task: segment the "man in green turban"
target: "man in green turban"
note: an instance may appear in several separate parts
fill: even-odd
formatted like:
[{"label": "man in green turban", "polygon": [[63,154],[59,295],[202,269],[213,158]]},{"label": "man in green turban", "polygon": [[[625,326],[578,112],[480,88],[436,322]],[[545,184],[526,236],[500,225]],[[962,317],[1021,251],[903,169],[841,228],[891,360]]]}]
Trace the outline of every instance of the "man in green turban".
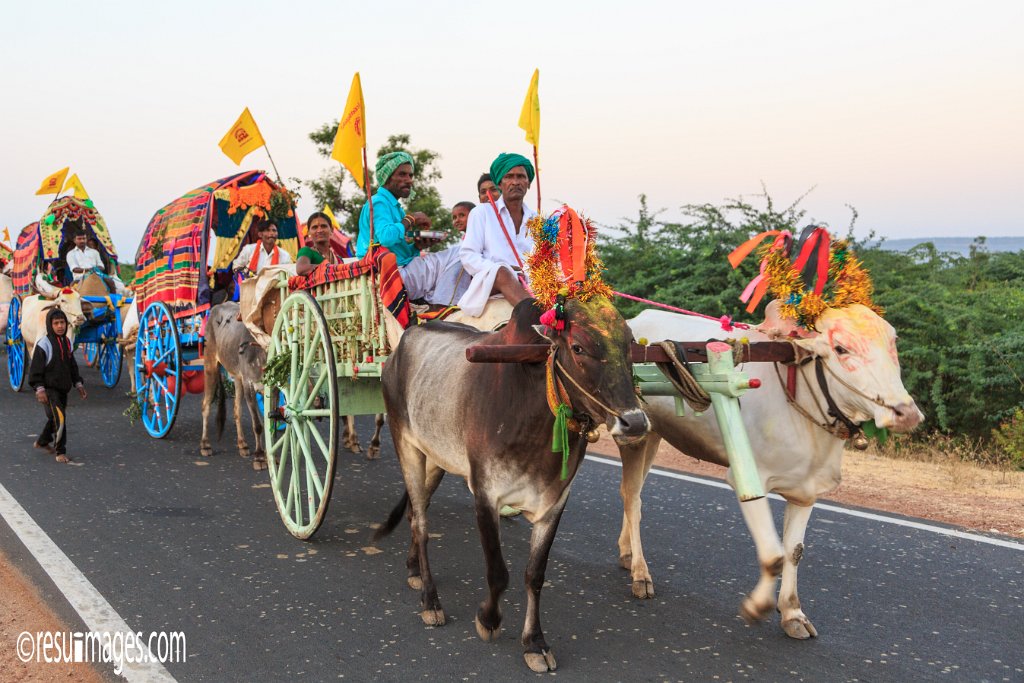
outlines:
[{"label": "man in green turban", "polygon": [[[406,214],[398,200],[410,197],[414,178],[415,163],[412,156],[404,151],[396,151],[382,156],[376,161],[375,172],[378,188],[372,199],[374,218],[374,241],[395,253],[399,266],[404,266],[414,259],[427,244],[415,244],[416,240],[406,240],[407,232],[416,228],[425,230],[431,228],[431,220],[422,212]],[[365,257],[370,245],[369,205],[364,205],[360,214],[356,254],[360,258]]]},{"label": "man in green turban", "polygon": [[[406,151],[396,151],[382,156],[376,161],[375,174],[379,188],[372,198],[373,214],[373,241],[395,254],[404,285],[411,301],[421,300],[430,304],[445,305],[453,303],[469,285],[469,279],[459,277],[462,268],[457,246],[438,252],[423,252],[428,248],[437,244],[439,240],[414,236],[414,231],[431,229],[431,219],[423,212],[406,213],[398,200],[411,196],[416,162]],[[369,206],[364,204],[360,215],[356,254],[360,259],[366,255],[370,247]]]},{"label": "man in green turban", "polygon": [[526,255],[535,248],[526,223],[537,214],[523,201],[536,174],[532,163],[524,155],[501,153],[492,163],[490,169],[491,178],[501,191],[501,196],[477,207],[470,212],[465,237],[460,248],[460,257],[463,267],[473,278],[469,288],[459,301],[459,305],[468,315],[479,316],[491,295],[500,293],[513,306],[529,295],[521,279]]}]

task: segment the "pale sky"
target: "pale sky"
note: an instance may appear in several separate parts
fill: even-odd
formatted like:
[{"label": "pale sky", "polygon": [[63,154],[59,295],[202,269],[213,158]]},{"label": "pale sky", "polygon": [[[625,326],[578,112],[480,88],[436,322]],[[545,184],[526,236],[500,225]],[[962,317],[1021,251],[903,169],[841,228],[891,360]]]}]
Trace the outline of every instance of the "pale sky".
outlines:
[{"label": "pale sky", "polygon": [[[1024,234],[1024,1],[882,2],[535,2],[501,3],[359,2],[36,2],[0,0],[0,223],[15,232],[41,215],[50,198],[33,195],[44,176],[69,164],[106,218],[123,261],[130,262],[152,213],[189,189],[239,170],[216,146],[243,108],[250,106],[283,176],[312,178],[325,167],[306,134],[340,114],[354,71],[362,73],[371,154],[391,133],[410,133],[413,145],[440,151],[444,201],[474,200],[476,178],[502,150],[531,154],[516,121],[533,69],[540,68],[542,186],[546,211],[565,201],[605,225],[636,213],[641,192],[669,219],[680,217],[678,206],[759,193],[762,181],[780,206],[817,186],[803,204],[811,218],[845,230],[851,204],[860,212],[859,230],[892,237]],[[270,168],[261,149],[246,157],[241,168]],[[307,196],[299,206],[303,216],[317,209]]]}]

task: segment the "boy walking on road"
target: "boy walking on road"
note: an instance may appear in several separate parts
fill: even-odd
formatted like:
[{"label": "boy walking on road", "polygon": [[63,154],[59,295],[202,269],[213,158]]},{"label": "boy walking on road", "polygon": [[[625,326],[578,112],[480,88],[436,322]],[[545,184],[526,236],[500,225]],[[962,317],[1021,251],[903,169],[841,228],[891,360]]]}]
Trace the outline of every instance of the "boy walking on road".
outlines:
[{"label": "boy walking on road", "polygon": [[53,307],[47,314],[46,321],[47,334],[36,343],[30,367],[29,383],[35,390],[37,399],[45,408],[47,415],[47,423],[35,443],[35,447],[55,454],[57,462],[66,463],[70,461],[66,454],[67,431],[66,426],[67,397],[72,388],[77,388],[83,400],[87,395],[67,334],[68,320],[63,311]]}]

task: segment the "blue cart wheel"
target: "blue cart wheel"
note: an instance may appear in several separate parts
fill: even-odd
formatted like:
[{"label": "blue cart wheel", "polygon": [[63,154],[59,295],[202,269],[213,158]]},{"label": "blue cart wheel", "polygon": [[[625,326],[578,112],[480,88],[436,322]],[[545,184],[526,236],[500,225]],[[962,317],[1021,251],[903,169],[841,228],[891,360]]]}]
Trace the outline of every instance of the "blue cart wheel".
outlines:
[{"label": "blue cart wheel", "polygon": [[16,393],[23,388],[26,377],[26,345],[21,333],[21,301],[15,296],[10,303],[7,325],[5,332],[5,340],[7,348],[7,361],[10,385]]},{"label": "blue cart wheel", "polygon": [[99,350],[98,344],[94,342],[91,342],[82,344],[86,367],[93,367],[96,363]]},{"label": "blue cart wheel", "polygon": [[136,359],[134,368],[138,398],[141,408],[141,420],[148,433],[155,438],[163,438],[170,432],[175,420],[182,393],[181,350],[178,332],[171,310],[163,302],[156,302],[147,307],[140,319],[135,355]]},{"label": "blue cart wheel", "polygon": [[115,339],[111,339],[103,342],[99,345],[98,362],[100,372],[103,383],[107,388],[114,388],[118,383],[122,370],[123,355],[121,347],[117,343]]}]

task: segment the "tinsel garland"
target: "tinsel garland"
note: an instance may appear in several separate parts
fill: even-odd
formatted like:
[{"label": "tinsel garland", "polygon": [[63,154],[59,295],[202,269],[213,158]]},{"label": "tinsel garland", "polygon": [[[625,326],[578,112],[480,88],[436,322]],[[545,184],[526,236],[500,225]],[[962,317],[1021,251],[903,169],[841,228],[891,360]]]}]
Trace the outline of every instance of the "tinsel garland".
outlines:
[{"label": "tinsel garland", "polygon": [[[567,298],[574,298],[584,303],[596,295],[611,298],[612,291],[601,278],[605,267],[596,252],[596,230],[591,221],[580,216],[586,233],[585,276],[582,281],[574,281],[571,272],[567,272],[560,259],[558,246],[560,233],[564,228],[564,219],[572,209],[562,207],[545,220],[538,216],[531,219],[527,225],[536,246],[527,259],[526,266],[531,288],[540,308],[547,310],[553,307],[560,291]],[[575,244],[571,244],[571,248],[580,248]]]},{"label": "tinsel garland", "polygon": [[829,258],[828,281],[821,295],[806,287],[800,272],[793,268],[792,260],[780,250],[767,245],[759,249],[765,264],[764,274],[769,283],[769,290],[773,298],[780,302],[779,314],[784,318],[792,319],[803,328],[814,331],[817,318],[828,308],[840,308],[854,304],[861,304],[881,314],[882,310],[872,302],[873,285],[869,275],[852,251],[847,240],[839,240],[832,243]]}]

